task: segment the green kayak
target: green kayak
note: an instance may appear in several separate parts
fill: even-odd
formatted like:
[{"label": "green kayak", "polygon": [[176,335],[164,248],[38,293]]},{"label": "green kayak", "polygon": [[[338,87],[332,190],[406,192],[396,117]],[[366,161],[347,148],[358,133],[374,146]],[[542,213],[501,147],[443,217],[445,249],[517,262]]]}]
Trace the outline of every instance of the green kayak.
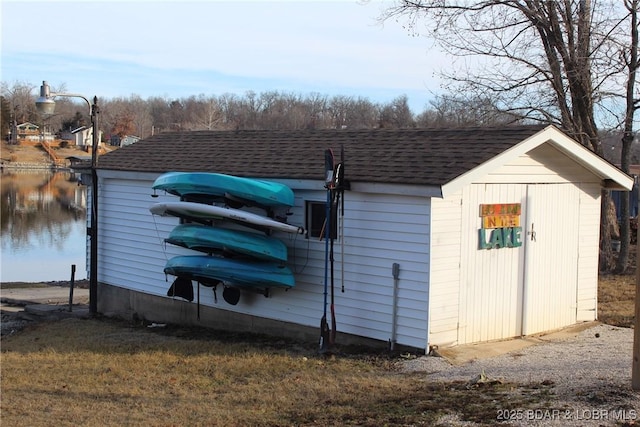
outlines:
[{"label": "green kayak", "polygon": [[247,231],[227,229],[197,224],[183,224],[175,227],[164,241],[168,243],[207,253],[221,252],[225,254],[236,255],[243,255],[263,260],[281,262],[287,262],[287,248],[281,240],[261,234]]}]

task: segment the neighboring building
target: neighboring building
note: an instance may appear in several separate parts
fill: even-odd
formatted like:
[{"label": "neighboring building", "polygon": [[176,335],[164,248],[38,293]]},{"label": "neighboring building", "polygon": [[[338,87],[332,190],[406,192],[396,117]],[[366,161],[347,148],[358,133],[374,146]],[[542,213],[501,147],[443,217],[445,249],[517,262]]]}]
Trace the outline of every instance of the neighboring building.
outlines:
[{"label": "neighboring building", "polygon": [[50,141],[54,139],[54,135],[49,132],[45,130],[44,135],[38,126],[32,123],[26,122],[16,126],[18,140],[22,140],[33,141],[37,142],[43,139],[46,141]]},{"label": "neighboring building", "polygon": [[[288,222],[310,228],[315,205],[325,203],[324,174],[324,150],[331,147],[338,157],[344,148],[346,177],[351,187],[344,195],[345,207],[340,235],[335,244],[336,309],[339,343],[358,341],[385,344],[391,339],[401,345],[427,350],[433,345],[444,346],[490,341],[549,331],[597,318],[598,257],[601,188],[630,190],[634,180],[554,127],[516,127],[457,129],[254,131],[161,133],[100,157],[98,164],[99,198],[98,312],[138,317],[157,322],[172,322],[316,339],[324,306],[325,244],[316,237],[275,234],[289,246],[289,263],[296,276],[296,287],[288,291],[274,289],[269,297],[245,292],[236,306],[229,305],[207,288],[201,288],[199,304],[165,296],[174,277],[163,274],[164,263],[174,255],[195,253],[162,241],[179,222],[178,218],[151,216],[148,206],[157,201],[178,200],[165,193],[153,198],[152,182],[166,171],[206,171],[277,181],[292,187],[296,197]],[[399,264],[399,275],[393,276],[393,264]]]},{"label": "neighboring building", "polygon": [[[82,126],[82,127],[75,129],[71,131],[73,144],[79,148],[88,151],[92,147],[93,143],[93,128],[91,125],[90,127]],[[103,132],[99,130],[98,137],[98,146],[100,146]]]}]

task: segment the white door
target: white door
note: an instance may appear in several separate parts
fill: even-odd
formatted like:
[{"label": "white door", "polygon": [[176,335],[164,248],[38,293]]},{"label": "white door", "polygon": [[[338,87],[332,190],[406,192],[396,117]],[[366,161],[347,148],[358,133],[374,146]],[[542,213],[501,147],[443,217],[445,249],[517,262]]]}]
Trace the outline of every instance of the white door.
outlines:
[{"label": "white door", "polygon": [[[488,341],[515,337],[555,329],[572,324],[576,322],[579,191],[573,184],[473,184],[463,191],[463,214],[461,280],[458,333],[458,344]],[[480,249],[479,244],[480,219],[478,210],[481,204],[521,203],[522,246],[493,249]]]},{"label": "white door", "polygon": [[577,276],[579,231],[579,189],[571,184],[538,184],[528,186],[525,216],[525,254],[522,334],[527,335],[559,328],[575,323],[577,310]]},{"label": "white door", "polygon": [[[479,210],[481,204],[509,204],[520,203],[523,208],[526,200],[527,184],[473,184],[463,190],[463,213],[461,279],[458,333],[458,344],[480,342],[520,336],[522,328],[522,287],[524,255],[524,245],[517,247],[507,247],[496,249],[482,249],[480,245],[482,222]],[[492,230],[486,230],[486,239],[490,239],[489,234]],[[524,212],[521,216],[521,225],[524,225]],[[522,232],[522,240],[526,237]]]}]

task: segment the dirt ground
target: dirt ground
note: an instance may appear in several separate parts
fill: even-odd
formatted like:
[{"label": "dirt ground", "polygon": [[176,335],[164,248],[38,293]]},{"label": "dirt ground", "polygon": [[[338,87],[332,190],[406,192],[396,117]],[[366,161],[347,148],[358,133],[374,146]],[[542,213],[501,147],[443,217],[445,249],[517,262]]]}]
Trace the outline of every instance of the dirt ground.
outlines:
[{"label": "dirt ground", "polygon": [[[3,164],[18,163],[38,164],[36,163],[51,164],[51,158],[47,152],[41,147],[39,142],[29,141],[23,141],[16,145],[9,145],[6,141],[2,141],[0,148],[0,160]],[[64,144],[60,141],[56,140],[51,145],[56,155],[61,159],[65,159],[72,156],[88,156],[92,153],[77,148],[74,146]],[[108,150],[113,147],[104,149]]]}]

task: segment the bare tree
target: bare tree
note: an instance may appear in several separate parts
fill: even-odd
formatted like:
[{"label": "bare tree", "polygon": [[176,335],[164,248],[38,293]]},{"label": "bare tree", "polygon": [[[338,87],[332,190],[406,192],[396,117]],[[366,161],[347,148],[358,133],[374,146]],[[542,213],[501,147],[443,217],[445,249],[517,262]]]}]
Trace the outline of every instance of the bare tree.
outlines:
[{"label": "bare tree", "polygon": [[[2,138],[11,143],[14,143],[15,139],[14,118],[11,109],[10,104],[4,96],[0,95],[0,134]],[[13,137],[10,139],[9,137]]]},{"label": "bare tree", "polygon": [[380,116],[379,127],[384,128],[406,128],[415,126],[413,115],[408,105],[408,97],[405,95],[401,95],[393,100],[381,109]]},{"label": "bare tree", "polygon": [[363,98],[355,98],[339,95],[333,97],[328,101],[326,114],[328,120],[327,127],[339,129],[345,128],[354,129],[368,129],[379,127],[380,111],[380,107],[367,99]]},{"label": "bare tree", "polygon": [[[622,36],[618,40],[623,41],[613,53],[617,53],[618,62],[626,72],[626,80],[624,96],[624,113],[621,121],[622,135],[621,141],[622,145],[620,161],[622,171],[629,173],[631,164],[632,146],[634,139],[634,121],[635,113],[640,107],[640,89],[637,83],[637,73],[640,65],[638,57],[639,38],[638,29],[638,15],[640,7],[640,0],[625,0],[624,4],[629,14],[629,27],[622,31],[628,31],[629,38]],[[628,266],[629,245],[631,239],[629,193],[624,191],[621,195],[621,210],[619,214],[622,219],[620,230],[621,249],[615,269],[617,273],[624,273]]]},{"label": "bare tree", "polygon": [[305,128],[312,129],[319,128],[317,129],[328,128],[330,121],[330,117],[328,113],[328,97],[319,93],[314,92],[309,94],[306,101],[308,112],[307,122]]},{"label": "bare tree", "polygon": [[36,86],[22,82],[15,82],[11,85],[3,81],[0,86],[0,93],[8,103],[10,110],[18,125],[25,122],[32,122],[37,123],[41,121],[35,107],[35,98],[33,94],[35,87]]},{"label": "bare tree", "polygon": [[476,126],[488,126],[507,125],[522,122],[521,118],[502,111],[497,107],[492,99],[475,97],[464,94],[450,94],[438,95],[429,103],[431,107],[416,117],[416,122],[419,127],[453,127]]},{"label": "bare tree", "polygon": [[359,97],[359,98],[351,100],[348,104],[346,120],[344,124],[347,128],[354,129],[370,129],[375,127],[378,125],[380,113],[380,106],[363,97]]},{"label": "bare tree", "polygon": [[222,129],[223,119],[223,113],[217,99],[213,96],[206,96],[202,93],[197,99],[192,119],[196,129],[209,130]]},{"label": "bare tree", "polygon": [[[613,94],[624,92],[616,79],[623,70],[610,60],[620,52],[620,46],[630,47],[628,30],[633,16],[638,7],[636,0],[625,0],[626,9],[615,2],[598,2],[590,0],[453,0],[445,2],[438,0],[400,0],[384,12],[380,19],[408,19],[411,30],[419,33],[422,28],[448,53],[461,59],[474,58],[479,64],[474,67],[462,67],[442,73],[450,84],[450,91],[467,92],[475,96],[492,98],[500,110],[516,117],[559,125],[572,137],[602,156],[603,152],[599,134],[597,116],[606,113],[608,104],[615,100]],[[614,270],[615,262],[611,247],[611,239],[605,213],[610,201],[610,193],[603,190],[601,236],[601,269]]]},{"label": "bare tree", "polygon": [[129,110],[133,120],[133,130],[130,131],[136,136],[144,138],[150,136],[153,130],[153,120],[149,103],[136,95],[130,98],[130,108]]}]

